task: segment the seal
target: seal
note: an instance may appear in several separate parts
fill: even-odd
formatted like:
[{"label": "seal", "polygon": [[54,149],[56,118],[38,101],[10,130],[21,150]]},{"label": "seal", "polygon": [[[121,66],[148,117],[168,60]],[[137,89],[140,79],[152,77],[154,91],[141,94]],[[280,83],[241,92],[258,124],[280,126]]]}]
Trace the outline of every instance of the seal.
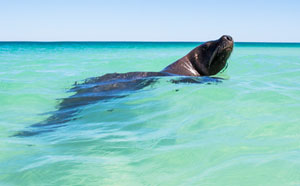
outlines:
[{"label": "seal", "polygon": [[[186,55],[168,66],[159,72],[139,72],[117,73],[111,73],[98,77],[90,78],[79,84],[75,83],[73,88],[68,91],[76,94],[62,100],[58,106],[58,110],[51,116],[44,121],[31,125],[30,130],[20,132],[15,136],[30,136],[40,134],[40,133],[52,131],[56,128],[63,126],[69,121],[77,119],[76,114],[86,105],[95,103],[102,100],[103,101],[111,99],[127,97],[131,92],[145,87],[156,82],[160,77],[167,76],[173,76],[180,77],[180,80],[172,80],[171,83],[204,83],[201,81],[194,78],[198,76],[209,76],[214,75],[221,71],[226,65],[229,57],[233,49],[233,40],[231,36],[225,35],[218,39],[218,40],[206,42],[195,48]],[[209,81],[217,82],[217,79],[209,79]]]}]

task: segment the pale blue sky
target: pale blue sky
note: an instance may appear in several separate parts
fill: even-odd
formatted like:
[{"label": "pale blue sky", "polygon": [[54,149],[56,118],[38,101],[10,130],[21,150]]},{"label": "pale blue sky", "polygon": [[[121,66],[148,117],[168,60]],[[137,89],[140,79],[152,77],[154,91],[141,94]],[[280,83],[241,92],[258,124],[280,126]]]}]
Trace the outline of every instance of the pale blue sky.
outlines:
[{"label": "pale blue sky", "polygon": [[300,42],[300,0],[253,0],[249,1],[235,0],[218,1],[218,0],[143,0],[0,0],[0,21],[1,25],[0,34],[0,41],[204,41],[217,38],[224,34],[232,35],[235,41],[282,42]]}]

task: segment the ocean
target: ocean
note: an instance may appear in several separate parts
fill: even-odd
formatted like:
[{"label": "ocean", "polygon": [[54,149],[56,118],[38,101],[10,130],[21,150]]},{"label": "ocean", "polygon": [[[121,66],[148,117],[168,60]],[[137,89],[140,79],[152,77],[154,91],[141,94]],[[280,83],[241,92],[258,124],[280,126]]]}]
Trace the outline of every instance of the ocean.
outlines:
[{"label": "ocean", "polygon": [[161,78],[151,85],[139,90],[129,92],[128,96],[95,103],[84,106],[76,115],[76,120],[69,121],[52,131],[26,137],[14,136],[18,132],[26,130],[31,125],[45,120],[55,112],[61,100],[72,95],[68,90],[77,82],[82,83],[85,79],[115,72],[148,71],[158,71],[185,55],[200,43],[192,42],[0,42],[0,186],[69,185],[205,185],[236,186],[271,185],[300,185],[300,43],[235,43],[234,49],[228,61],[228,68],[216,76],[225,79],[217,83],[172,83],[171,77]]}]

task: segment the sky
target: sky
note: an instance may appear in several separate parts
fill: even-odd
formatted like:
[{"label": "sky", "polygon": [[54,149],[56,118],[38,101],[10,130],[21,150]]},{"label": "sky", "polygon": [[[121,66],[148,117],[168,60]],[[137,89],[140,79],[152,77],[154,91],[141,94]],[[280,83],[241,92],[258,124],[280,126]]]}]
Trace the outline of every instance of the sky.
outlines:
[{"label": "sky", "polygon": [[300,42],[300,0],[251,0],[247,1],[239,0],[153,0],[0,0],[0,41],[204,41],[216,39],[225,34],[231,35],[235,41],[246,42]]}]

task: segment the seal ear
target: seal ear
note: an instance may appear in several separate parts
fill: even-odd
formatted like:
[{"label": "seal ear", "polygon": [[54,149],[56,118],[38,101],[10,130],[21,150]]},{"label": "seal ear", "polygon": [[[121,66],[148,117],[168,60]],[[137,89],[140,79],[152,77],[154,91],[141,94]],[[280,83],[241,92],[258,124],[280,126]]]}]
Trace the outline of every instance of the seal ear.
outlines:
[{"label": "seal ear", "polygon": [[203,51],[207,50],[208,48],[208,46],[206,45],[202,45],[201,48]]}]

